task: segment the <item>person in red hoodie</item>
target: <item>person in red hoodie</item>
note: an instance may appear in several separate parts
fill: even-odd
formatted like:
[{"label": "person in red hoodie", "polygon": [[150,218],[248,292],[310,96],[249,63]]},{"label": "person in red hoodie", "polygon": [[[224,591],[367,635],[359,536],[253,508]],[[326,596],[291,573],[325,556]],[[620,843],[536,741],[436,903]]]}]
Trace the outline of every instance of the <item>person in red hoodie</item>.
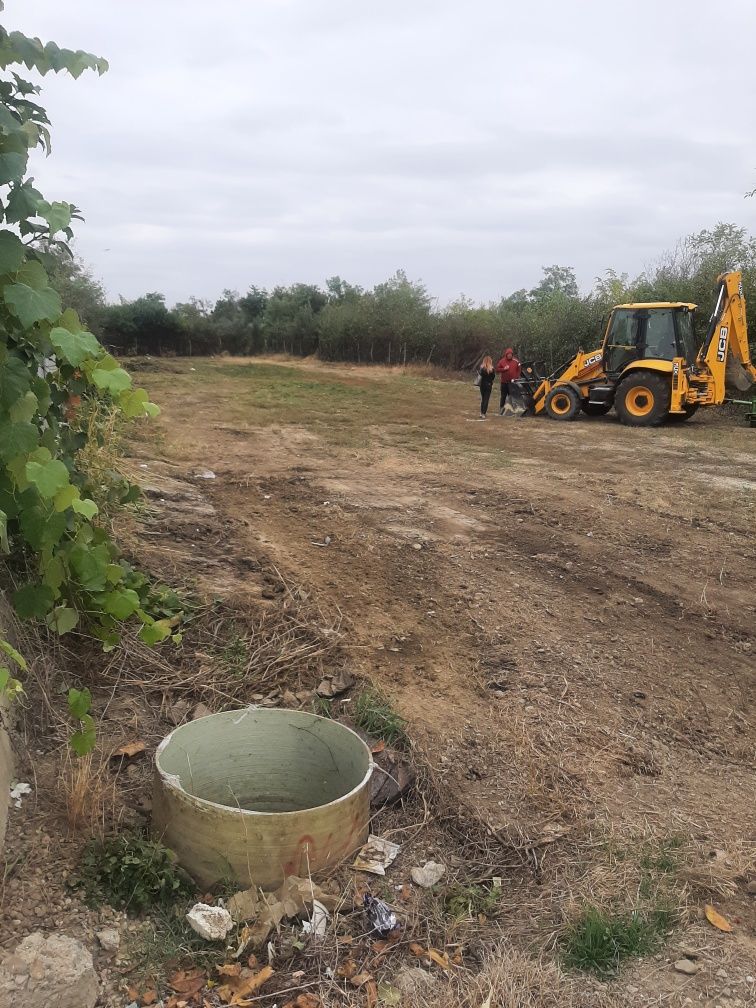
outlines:
[{"label": "person in red hoodie", "polygon": [[514,398],[512,394],[513,390],[509,385],[520,377],[521,367],[519,360],[515,356],[512,348],[507,348],[497,364],[495,369],[500,378],[501,383],[500,404],[500,416],[507,411],[514,413],[515,411],[511,404],[507,402],[507,398]]}]

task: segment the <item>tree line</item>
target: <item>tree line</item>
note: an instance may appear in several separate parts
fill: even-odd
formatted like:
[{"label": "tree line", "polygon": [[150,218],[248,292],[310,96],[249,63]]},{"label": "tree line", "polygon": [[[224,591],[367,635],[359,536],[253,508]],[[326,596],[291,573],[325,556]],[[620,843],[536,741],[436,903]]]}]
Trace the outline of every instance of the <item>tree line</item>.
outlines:
[{"label": "tree line", "polygon": [[440,309],[422,283],[410,280],[403,271],[368,290],[333,276],[322,287],[301,283],[266,290],[253,285],[243,294],[227,289],[215,302],[194,298],[168,308],[164,295],[152,292],[130,301],[107,304],[104,290],[84,264],[60,257],[53,279],[66,303],[73,305],[112,353],[126,355],[253,355],[283,353],[304,356],[315,354],[324,360],[388,364],[419,362],[457,369],[472,367],[486,351],[495,354],[512,345],[522,360],[542,360],[551,369],[570,356],[579,345],[587,349],[600,343],[604,322],[611,306],[631,301],[676,300],[699,303],[698,324],[703,337],[717,274],[729,268],[743,269],[747,303],[756,307],[756,239],[734,224],[723,224],[688,236],[635,279],[608,269],[587,293],[580,293],[573,268],[555,265],[544,268],[540,282],[532,289],[522,289],[483,306],[463,297]]}]

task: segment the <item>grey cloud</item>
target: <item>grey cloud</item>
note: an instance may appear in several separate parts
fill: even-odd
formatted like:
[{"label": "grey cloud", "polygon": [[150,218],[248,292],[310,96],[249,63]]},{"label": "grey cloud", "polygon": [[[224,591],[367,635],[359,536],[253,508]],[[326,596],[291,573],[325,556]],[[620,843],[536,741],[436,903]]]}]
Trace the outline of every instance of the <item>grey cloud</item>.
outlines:
[{"label": "grey cloud", "polygon": [[[115,294],[163,289],[171,300],[216,295],[225,287],[321,280],[334,272],[369,286],[402,266],[445,301],[463,290],[483,301],[536,282],[543,263],[573,264],[585,285],[608,266],[634,273],[682,235],[725,219],[752,226],[755,206],[741,197],[753,184],[753,144],[742,120],[756,82],[750,52],[756,16],[751,0],[730,0],[729,58],[712,78],[711,13],[705,0],[620,0],[602,5],[543,0],[537,5],[515,5],[493,0],[390,0],[370,5],[338,0],[217,0],[211,5],[192,0],[106,4],[90,0],[62,6],[57,0],[8,0],[5,24],[107,55],[113,67],[107,77],[46,81],[44,97],[54,119],[55,155],[35,169],[41,185],[54,198],[70,198],[84,208],[88,223],[79,229],[79,249]],[[727,93],[741,96],[739,114],[725,113]]]}]

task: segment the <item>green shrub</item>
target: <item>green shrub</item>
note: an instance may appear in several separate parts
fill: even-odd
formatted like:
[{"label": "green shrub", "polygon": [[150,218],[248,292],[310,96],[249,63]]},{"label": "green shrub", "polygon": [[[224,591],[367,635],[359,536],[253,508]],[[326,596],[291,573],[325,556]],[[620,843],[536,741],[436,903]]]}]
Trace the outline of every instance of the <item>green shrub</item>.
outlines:
[{"label": "green shrub", "polygon": [[177,899],[189,896],[194,892],[194,885],[178,864],[174,854],[157,841],[152,841],[136,833],[124,833],[104,841],[90,841],[85,850],[73,885],[84,890],[87,902],[93,906],[104,902],[118,909],[123,909],[135,914],[153,906],[165,906]]},{"label": "green shrub", "polygon": [[570,926],[562,940],[564,960],[568,966],[602,976],[614,975],[623,960],[649,954],[659,947],[675,921],[673,911],[663,907],[647,910],[638,910],[613,913],[589,906]]}]

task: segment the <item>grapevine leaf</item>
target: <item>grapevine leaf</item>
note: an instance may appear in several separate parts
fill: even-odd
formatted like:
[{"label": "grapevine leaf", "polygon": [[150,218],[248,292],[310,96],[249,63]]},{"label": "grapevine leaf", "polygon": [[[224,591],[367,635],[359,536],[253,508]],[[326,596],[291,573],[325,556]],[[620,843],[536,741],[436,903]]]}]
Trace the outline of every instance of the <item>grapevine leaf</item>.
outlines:
[{"label": "grapevine leaf", "polygon": [[51,204],[44,200],[38,203],[37,210],[37,214],[45,219],[48,223],[51,236],[69,226],[71,219],[71,205],[65,202],[54,202]]},{"label": "grapevine leaf", "polygon": [[93,751],[96,743],[96,731],[93,718],[87,714],[81,718],[82,725],[81,729],[73,733],[70,738],[70,744],[75,753],[79,756],[83,756],[88,754]]},{"label": "grapevine leaf", "polygon": [[41,262],[35,259],[29,259],[24,262],[17,272],[15,279],[17,283],[25,284],[35,290],[40,291],[46,289],[49,285],[48,275],[44,267]]},{"label": "grapevine leaf", "polygon": [[0,153],[0,184],[4,185],[14,182],[20,182],[25,173],[28,157],[26,153],[9,151],[9,152]]},{"label": "grapevine leaf", "polygon": [[140,599],[136,592],[130,589],[125,589],[109,592],[103,596],[102,601],[103,609],[109,614],[119,620],[125,620],[136,612],[140,604]]},{"label": "grapevine leaf", "polygon": [[26,454],[36,447],[39,437],[39,433],[36,427],[29,423],[10,423],[0,420],[0,458],[7,461],[17,456]]},{"label": "grapevine leaf", "polygon": [[124,369],[120,368],[113,370],[105,370],[98,368],[93,371],[92,376],[92,381],[100,390],[109,392],[113,395],[117,395],[131,387],[131,377]]},{"label": "grapevine leaf", "polygon": [[60,512],[64,511],[80,498],[80,490],[70,483],[57,493],[54,499],[54,508],[56,512]]},{"label": "grapevine leaf", "polygon": [[65,465],[62,461],[54,459],[46,463],[30,462],[26,464],[26,476],[30,483],[34,484],[43,498],[50,499],[55,497],[59,491],[69,484],[69,472]]},{"label": "grapevine leaf", "polygon": [[50,587],[57,596],[59,588],[64,582],[66,575],[64,566],[62,560],[57,556],[52,556],[44,562],[42,569],[42,580],[44,584]]},{"label": "grapevine leaf", "polygon": [[71,506],[76,513],[83,515],[86,519],[90,520],[97,514],[99,510],[95,502],[89,499],[74,499]]},{"label": "grapevine leaf", "polygon": [[38,407],[38,401],[36,396],[32,391],[28,391],[10,407],[9,415],[12,422],[22,422],[29,423],[36,414]]},{"label": "grapevine leaf", "polygon": [[110,559],[107,547],[102,545],[92,547],[77,543],[70,551],[70,563],[78,581],[85,589],[92,592],[105,590],[107,579],[107,569],[109,565]]},{"label": "grapevine leaf", "polygon": [[38,203],[43,199],[42,194],[32,186],[30,182],[25,182],[24,184],[13,188],[8,198],[5,216],[6,222],[10,224],[16,224],[25,219],[36,216]]},{"label": "grapevine leaf", "polygon": [[28,671],[27,663],[23,656],[6,640],[0,637],[0,649],[9,657],[14,661],[16,665],[24,671]]},{"label": "grapevine leaf", "polygon": [[26,584],[13,594],[13,604],[19,616],[24,619],[43,618],[52,606],[54,601],[52,589],[45,585]]},{"label": "grapevine leaf", "polygon": [[124,579],[124,571],[120,564],[111,564],[106,567],[106,578],[109,584],[118,584]]},{"label": "grapevine leaf", "polygon": [[171,633],[171,628],[167,620],[158,620],[144,625],[139,632],[139,638],[146,644],[151,645],[165,640]]},{"label": "grapevine leaf", "polygon": [[74,688],[70,688],[68,692],[67,700],[69,712],[73,718],[81,720],[88,714],[91,708],[91,691],[86,687],[81,690]]},{"label": "grapevine leaf", "polygon": [[71,365],[77,367],[82,364],[85,359],[97,356],[101,351],[100,345],[95,336],[88,332],[82,330],[74,333],[62,327],[54,327],[50,333],[50,339],[58,355]]},{"label": "grapevine leaf", "polygon": [[72,608],[64,606],[58,606],[47,617],[48,624],[61,636],[75,628],[79,621],[79,616],[76,610]]},{"label": "grapevine leaf", "polygon": [[0,402],[5,410],[10,410],[14,403],[28,391],[30,382],[29,370],[25,362],[15,355],[8,355],[0,369]]},{"label": "grapevine leaf", "polygon": [[4,288],[3,295],[10,312],[18,318],[22,326],[26,329],[41,321],[54,321],[59,317],[61,310],[60,296],[50,287],[38,291],[24,284],[16,283]]},{"label": "grapevine leaf", "polygon": [[19,268],[24,260],[26,252],[24,245],[16,235],[6,229],[0,232],[0,274],[15,273]]},{"label": "grapevine leaf", "polygon": [[19,519],[22,533],[25,539],[32,548],[38,551],[42,550],[44,546],[58,543],[66,530],[67,519],[65,514],[51,513],[38,506],[28,506],[21,511]]}]

